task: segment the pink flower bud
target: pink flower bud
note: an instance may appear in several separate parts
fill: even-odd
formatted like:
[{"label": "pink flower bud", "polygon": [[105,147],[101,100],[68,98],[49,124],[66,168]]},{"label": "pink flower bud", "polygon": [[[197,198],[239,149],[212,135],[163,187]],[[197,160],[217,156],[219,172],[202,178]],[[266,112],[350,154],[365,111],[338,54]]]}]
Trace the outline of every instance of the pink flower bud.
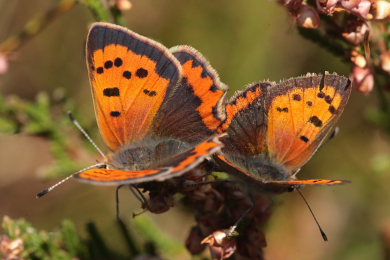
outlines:
[{"label": "pink flower bud", "polygon": [[0,54],[0,75],[4,74],[8,71],[9,67],[9,63],[8,58],[5,54],[1,53]]},{"label": "pink flower bud", "polygon": [[351,9],[349,9],[351,12],[363,18],[363,19],[367,19],[370,18],[369,12],[372,4],[370,0],[361,0],[359,4],[355,7]]},{"label": "pink flower bud", "polygon": [[128,0],[117,0],[116,3],[117,6],[119,10],[124,11],[130,10],[132,7],[132,3]]},{"label": "pink flower bud", "polygon": [[377,0],[373,2],[372,7],[370,12],[373,16],[373,19],[378,20],[389,20],[390,18],[390,2],[389,2],[385,0]]},{"label": "pink flower bud", "polygon": [[351,76],[353,84],[358,91],[367,95],[373,90],[374,84],[374,77],[372,71],[368,68],[361,68],[357,66],[355,66],[352,71],[352,75]]},{"label": "pink flower bud", "polygon": [[298,11],[296,17],[296,19],[298,26],[311,29],[318,28],[320,25],[320,18],[317,12],[314,8],[311,7],[306,5],[302,5]]},{"label": "pink flower bud", "polygon": [[344,28],[344,33],[343,31],[342,35],[346,40],[352,44],[357,45],[361,44],[364,41],[366,33],[369,31],[369,27],[367,25],[364,21],[356,20],[350,20],[349,24]]},{"label": "pink flower bud", "polygon": [[319,10],[323,13],[327,14],[328,15],[332,15],[339,1],[340,0],[316,0],[316,4],[318,9]]},{"label": "pink flower bud", "polygon": [[343,8],[351,10],[352,9],[358,7],[359,3],[360,5],[361,0],[341,0],[341,5]]},{"label": "pink flower bud", "polygon": [[367,62],[365,57],[363,55],[358,52],[354,50],[354,51],[351,52],[351,61],[357,66],[361,68],[363,68],[367,66]]},{"label": "pink flower bud", "polygon": [[390,73],[390,51],[385,51],[387,52],[383,52],[380,57],[381,61],[381,66],[383,70],[389,73]]},{"label": "pink flower bud", "polygon": [[0,254],[2,257],[2,259],[22,259],[22,257],[21,256],[24,250],[24,243],[22,239],[18,238],[14,240],[10,240],[10,238],[6,236],[2,236],[0,239]]},{"label": "pink flower bud", "polygon": [[233,255],[236,250],[237,246],[236,245],[236,240],[228,235],[230,231],[231,230],[218,230],[220,231],[216,231],[202,240],[201,244],[208,244],[210,248],[212,257],[213,260],[220,260],[228,258]]}]

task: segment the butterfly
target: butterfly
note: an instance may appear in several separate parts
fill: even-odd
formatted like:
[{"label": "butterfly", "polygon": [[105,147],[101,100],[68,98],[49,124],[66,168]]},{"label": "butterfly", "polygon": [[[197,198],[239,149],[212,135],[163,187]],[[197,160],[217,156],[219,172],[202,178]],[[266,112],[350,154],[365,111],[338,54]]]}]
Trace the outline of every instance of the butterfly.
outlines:
[{"label": "butterfly", "polygon": [[188,46],[176,46],[169,50],[159,43],[120,26],[107,23],[96,23],[91,26],[87,39],[86,50],[87,64],[92,91],[96,117],[101,134],[105,142],[112,152],[101,167],[86,170],[75,174],[75,178],[89,183],[118,185],[140,183],[152,181],[161,181],[182,175],[200,164],[206,158],[221,149],[222,145],[216,132],[218,127],[225,119],[223,103],[227,88],[220,80],[216,72],[199,52]]},{"label": "butterfly", "polygon": [[347,78],[326,72],[324,76],[313,74],[290,79],[279,84],[272,82],[262,82],[250,84],[245,90],[236,94],[225,106],[227,118],[217,130],[228,134],[221,140],[225,146],[214,158],[218,166],[227,172],[244,180],[250,185],[285,189],[302,185],[329,185],[340,184],[348,182],[344,180],[311,179],[303,180],[296,179],[296,174],[300,169],[313,155],[321,145],[334,127],[348,101],[351,91],[351,82]]}]

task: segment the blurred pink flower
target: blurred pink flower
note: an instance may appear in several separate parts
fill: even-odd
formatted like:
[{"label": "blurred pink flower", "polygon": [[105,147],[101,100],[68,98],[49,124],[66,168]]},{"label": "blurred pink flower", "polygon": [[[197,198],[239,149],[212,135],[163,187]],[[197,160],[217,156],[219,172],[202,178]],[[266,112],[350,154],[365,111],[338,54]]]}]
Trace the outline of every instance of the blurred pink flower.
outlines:
[{"label": "blurred pink flower", "polygon": [[119,10],[124,11],[130,10],[132,7],[132,3],[128,0],[117,0],[116,3],[117,6]]},{"label": "blurred pink flower", "polygon": [[8,58],[5,54],[1,53],[0,54],[0,75],[4,74],[8,71],[9,67],[9,62]]},{"label": "blurred pink flower", "polygon": [[370,12],[372,15],[374,20],[390,20],[390,2],[385,0],[377,0],[373,2],[372,7]]},{"label": "blurred pink flower", "polygon": [[374,86],[374,76],[372,72],[369,68],[360,68],[359,66],[355,66],[352,71],[352,75],[351,76],[354,87],[360,92],[366,95],[367,95],[373,90]]},{"label": "blurred pink flower", "polygon": [[388,51],[384,52],[383,52],[380,57],[381,62],[381,66],[383,70],[389,73],[390,73],[390,52]]},{"label": "blurred pink flower", "polygon": [[1,255],[3,260],[21,260],[25,259],[20,256],[22,253],[24,249],[24,245],[23,240],[19,238],[14,240],[10,240],[8,236],[2,236],[0,239],[0,257]]}]

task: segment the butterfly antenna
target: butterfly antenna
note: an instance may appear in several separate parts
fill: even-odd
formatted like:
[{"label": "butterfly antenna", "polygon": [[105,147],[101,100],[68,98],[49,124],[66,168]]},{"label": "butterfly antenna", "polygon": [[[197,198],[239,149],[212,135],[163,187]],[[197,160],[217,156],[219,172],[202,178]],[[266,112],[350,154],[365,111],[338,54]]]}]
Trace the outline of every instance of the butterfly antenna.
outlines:
[{"label": "butterfly antenna", "polygon": [[94,147],[100,154],[102,157],[106,159],[106,156],[102,151],[96,144],[92,139],[82,127],[78,121],[75,118],[72,112],[68,111],[68,115],[71,121],[79,130],[86,138]]},{"label": "butterfly antenna", "polygon": [[67,181],[73,177],[74,175],[90,169],[95,168],[101,168],[106,167],[106,164],[102,163],[99,163],[85,168],[74,173],[68,176],[50,187],[43,190],[36,195],[36,198],[38,198],[42,197],[51,191]]},{"label": "butterfly antenna", "polygon": [[308,208],[318,227],[322,237],[325,242],[329,241],[328,240],[326,233],[324,231],[320,225],[311,208],[309,204],[302,193],[301,192],[301,191],[297,189],[297,191],[300,195],[304,201]]}]

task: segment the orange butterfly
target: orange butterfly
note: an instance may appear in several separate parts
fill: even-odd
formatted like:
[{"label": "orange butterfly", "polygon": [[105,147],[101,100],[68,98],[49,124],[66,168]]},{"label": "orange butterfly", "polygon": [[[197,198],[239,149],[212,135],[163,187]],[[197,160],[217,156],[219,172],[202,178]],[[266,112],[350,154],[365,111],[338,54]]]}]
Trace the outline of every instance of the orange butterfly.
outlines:
[{"label": "orange butterfly", "polygon": [[90,29],[87,40],[86,57],[98,125],[105,142],[113,152],[101,167],[84,171],[74,175],[78,180],[100,184],[130,184],[151,181],[160,181],[179,176],[199,165],[205,158],[218,151],[222,146],[216,135],[217,127],[225,120],[222,102],[228,88],[220,82],[218,75],[201,54],[191,47],[185,46],[178,46],[169,50],[159,43],[119,26],[106,23],[94,23]]},{"label": "orange butterfly", "polygon": [[339,184],[347,182],[343,180],[326,180],[320,179],[298,180],[294,177],[298,171],[313,155],[334,127],[348,100],[351,92],[351,83],[346,77],[325,73],[324,77],[314,74],[290,79],[279,84],[268,82],[255,83],[248,86],[245,91],[237,93],[226,105],[227,118],[218,130],[220,133],[224,132],[229,135],[222,139],[224,146],[219,154],[214,156],[218,165],[225,171],[248,181],[245,183],[272,189],[279,188],[283,191],[297,185]]}]

